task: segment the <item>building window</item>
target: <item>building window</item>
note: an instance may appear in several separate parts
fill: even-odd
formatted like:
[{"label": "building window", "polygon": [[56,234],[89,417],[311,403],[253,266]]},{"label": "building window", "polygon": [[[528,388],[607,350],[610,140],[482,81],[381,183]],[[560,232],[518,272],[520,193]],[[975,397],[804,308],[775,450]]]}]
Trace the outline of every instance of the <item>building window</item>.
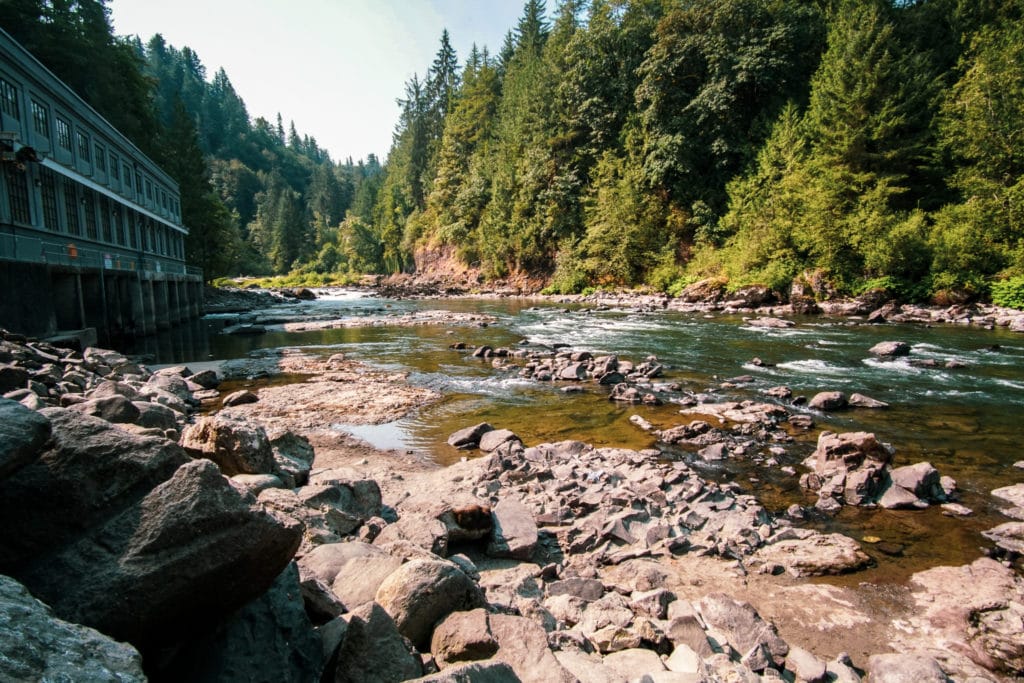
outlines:
[{"label": "building window", "polygon": [[128,215],[128,226],[130,238],[130,246],[134,249],[139,249],[139,237],[138,232],[140,228],[140,223],[139,218],[136,212],[130,211]]},{"label": "building window", "polygon": [[93,191],[89,189],[84,189],[82,193],[82,203],[85,216],[86,235],[88,239],[97,240],[97,226],[95,206],[95,199]]},{"label": "building window", "polygon": [[57,141],[58,145],[69,151],[71,150],[71,139],[70,124],[64,119],[58,116],[56,119]]},{"label": "building window", "polygon": [[31,104],[33,127],[36,134],[42,137],[49,139],[50,135],[48,111],[44,105],[32,99]]},{"label": "building window", "polygon": [[110,174],[113,179],[119,181],[120,179],[120,164],[117,156],[113,152],[110,155]]},{"label": "building window", "polygon": [[78,206],[77,187],[74,181],[68,178],[64,178],[63,188],[66,224],[68,232],[73,235],[81,235],[80,217],[78,210]]},{"label": "building window", "polygon": [[15,87],[10,83],[4,79],[0,78],[0,107],[4,114],[16,119],[20,119],[18,93]]},{"label": "building window", "polygon": [[26,173],[17,169],[14,164],[4,164],[5,178],[11,220],[16,223],[31,224],[31,217]]},{"label": "building window", "polygon": [[79,160],[87,163],[91,162],[91,150],[88,136],[80,131],[76,131],[78,146],[78,154]]},{"label": "building window", "polygon": [[99,143],[95,143],[95,164],[98,170],[106,174],[106,151],[104,146]]},{"label": "building window", "polygon": [[126,163],[123,167],[124,173],[124,179],[128,190],[133,190],[133,181],[132,170],[130,166]]},{"label": "building window", "polygon": [[145,182],[146,192],[146,196],[149,201],[152,202],[154,197],[153,191],[153,187],[152,182],[147,178]]},{"label": "building window", "polygon": [[57,187],[55,174],[49,169],[41,166],[37,168],[40,173],[40,182],[44,227],[52,231],[56,232],[60,230],[57,196]]},{"label": "building window", "polygon": [[108,198],[104,196],[100,196],[99,203],[100,231],[101,240],[111,244],[114,240],[112,230],[110,210],[110,204]]}]

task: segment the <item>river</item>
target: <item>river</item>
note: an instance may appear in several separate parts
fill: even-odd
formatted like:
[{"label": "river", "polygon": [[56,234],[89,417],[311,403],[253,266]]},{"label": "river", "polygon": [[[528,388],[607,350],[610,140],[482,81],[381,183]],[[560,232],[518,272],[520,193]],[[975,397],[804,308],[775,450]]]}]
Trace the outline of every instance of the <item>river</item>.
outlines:
[{"label": "river", "polygon": [[[989,490],[1024,480],[1024,470],[1013,466],[1024,457],[1020,444],[1024,422],[1024,334],[962,326],[871,325],[844,318],[794,318],[796,326],[785,329],[754,328],[740,316],[606,310],[517,299],[384,300],[356,292],[338,292],[304,304],[305,310],[341,317],[398,314],[427,309],[488,313],[498,320],[487,327],[436,326],[339,328],[297,333],[274,332],[253,336],[222,335],[216,316],[148,339],[126,352],[148,354],[155,363],[184,363],[241,358],[264,349],[288,347],[326,354],[341,353],[379,367],[410,372],[411,381],[440,391],[445,399],[395,423],[371,426],[338,425],[378,447],[428,452],[443,464],[463,456],[445,443],[451,431],[482,421],[515,431],[527,445],[572,438],[602,446],[654,448],[655,438],[628,422],[637,413],[661,429],[692,420],[679,414],[680,405],[620,406],[608,401],[606,387],[588,386],[582,394],[563,394],[560,384],[540,384],[449,347],[453,342],[515,348],[525,339],[532,345],[567,344],[597,354],[612,353],[637,362],[652,354],[669,369],[660,381],[681,383],[685,392],[714,394],[716,400],[766,400],[763,390],[783,383],[807,398],[822,390],[858,392],[890,404],[890,410],[859,409],[827,414],[809,411],[817,427],[788,446],[776,466],[750,459],[698,464],[705,477],[736,481],[771,510],[779,513],[794,502],[811,506],[815,500],[801,492],[796,478],[781,471],[783,465],[797,466],[813,449],[819,431],[869,431],[896,447],[895,466],[926,460],[959,483],[961,502],[975,511],[968,519],[943,516],[937,507],[922,511],[865,510],[847,507],[835,518],[811,516],[809,524],[861,539],[875,537],[883,542],[864,547],[878,562],[874,570],[830,581],[903,582],[911,572],[940,564],[962,564],[976,559],[989,544],[979,532],[1006,521]],[[910,357],[881,361],[867,352],[875,343],[898,339],[912,345]],[[749,374],[753,381],[723,388],[726,379]],[[932,360],[934,367],[921,367],[919,362]]]}]

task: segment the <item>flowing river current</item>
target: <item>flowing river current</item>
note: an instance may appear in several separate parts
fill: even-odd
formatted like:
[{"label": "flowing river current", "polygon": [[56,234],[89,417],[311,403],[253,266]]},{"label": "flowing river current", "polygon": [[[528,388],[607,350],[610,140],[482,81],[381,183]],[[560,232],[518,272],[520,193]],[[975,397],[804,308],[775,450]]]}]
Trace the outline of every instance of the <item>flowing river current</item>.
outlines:
[{"label": "flowing river current", "polygon": [[[924,511],[869,510],[845,506],[836,518],[812,516],[808,524],[877,542],[863,547],[878,563],[874,569],[829,581],[897,582],[930,565],[970,563],[991,545],[979,532],[1008,520],[988,491],[1024,480],[1024,471],[1013,464],[1024,459],[1024,334],[951,325],[870,325],[846,318],[798,317],[794,328],[772,329],[750,326],[739,316],[605,310],[516,299],[385,300],[357,292],[338,292],[302,305],[306,312],[337,317],[378,316],[436,309],[491,314],[497,321],[486,327],[442,325],[356,327],[245,336],[220,335],[216,317],[151,338],[128,352],[148,354],[155,363],[186,363],[243,358],[267,348],[296,348],[327,355],[339,352],[377,367],[410,372],[410,382],[438,390],[445,398],[395,423],[371,426],[337,425],[379,448],[426,452],[443,465],[464,456],[445,443],[452,431],[482,421],[515,431],[526,445],[569,439],[635,449],[655,447],[655,438],[629,422],[630,415],[640,415],[660,429],[694,420],[679,413],[680,405],[624,406],[609,402],[607,388],[586,383],[583,394],[563,394],[564,383],[541,383],[519,378],[516,369],[496,370],[490,362],[449,348],[454,342],[515,348],[525,339],[533,346],[562,344],[597,354],[612,353],[637,362],[653,354],[669,369],[658,381],[679,382],[687,393],[712,393],[714,401],[767,400],[764,390],[787,384],[798,397],[829,390],[863,394],[890,404],[889,410],[858,409],[827,414],[786,406],[810,414],[817,426],[788,445],[776,465],[754,457],[694,465],[708,478],[734,481],[776,513],[792,504],[813,505],[815,498],[802,493],[796,476],[781,471],[784,466],[797,467],[813,451],[819,431],[870,431],[896,448],[895,466],[926,460],[958,482],[961,502],[975,511],[969,518],[947,518],[936,506]],[[907,341],[912,355],[896,360],[878,360],[867,351],[879,341]],[[743,374],[753,379],[740,384],[725,382]],[[241,384],[260,387],[260,379]],[[694,458],[678,450],[672,456]]]}]

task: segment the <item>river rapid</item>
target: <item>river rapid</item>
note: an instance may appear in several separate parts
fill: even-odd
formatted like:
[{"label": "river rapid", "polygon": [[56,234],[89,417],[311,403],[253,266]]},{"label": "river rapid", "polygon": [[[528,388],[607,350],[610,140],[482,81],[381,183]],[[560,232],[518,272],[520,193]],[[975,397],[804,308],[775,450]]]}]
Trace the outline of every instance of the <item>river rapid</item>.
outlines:
[{"label": "river rapid", "polygon": [[[147,355],[156,364],[233,360],[279,348],[300,348],[313,354],[339,353],[384,369],[408,371],[411,382],[438,390],[445,398],[399,421],[383,425],[337,425],[379,448],[426,452],[443,465],[465,456],[445,443],[452,431],[482,421],[515,431],[526,445],[570,439],[635,449],[655,447],[655,437],[630,423],[629,416],[640,415],[660,429],[686,423],[695,417],[679,415],[680,405],[622,406],[608,401],[608,388],[586,384],[583,393],[565,394],[562,383],[540,383],[520,378],[512,362],[508,370],[449,347],[454,343],[514,348],[561,344],[598,354],[613,353],[636,363],[653,354],[668,370],[657,382],[678,382],[686,393],[712,395],[715,401],[770,400],[763,391],[783,384],[807,398],[820,391],[858,392],[890,404],[889,410],[858,409],[826,414],[787,405],[788,410],[809,413],[816,428],[795,438],[775,465],[764,458],[745,458],[716,463],[695,462],[707,478],[735,481],[776,513],[795,503],[812,507],[816,497],[802,493],[796,476],[781,471],[784,466],[796,467],[813,451],[819,431],[868,431],[896,447],[895,467],[926,460],[959,483],[960,502],[975,511],[969,518],[947,518],[936,506],[924,511],[865,510],[847,506],[834,518],[811,514],[807,524],[874,542],[863,547],[877,561],[875,568],[846,577],[828,577],[828,582],[902,583],[914,571],[942,564],[962,564],[974,560],[992,545],[979,532],[1006,521],[989,490],[1024,480],[1024,470],[1013,465],[1024,459],[1020,443],[1024,428],[1024,334],[954,325],[867,324],[854,318],[794,317],[795,326],[783,329],[756,327],[735,315],[606,309],[525,299],[386,300],[361,292],[338,291],[301,305],[304,312],[340,318],[397,314],[436,309],[489,314],[497,321],[485,327],[430,325],[400,327],[383,325],[239,336],[219,334],[224,321],[218,315],[147,339],[125,352]],[[867,351],[879,341],[904,340],[913,347],[909,358],[879,360]],[[661,446],[668,456],[693,460],[695,455]],[[271,378],[241,382],[256,388]],[[283,316],[285,306],[265,312]],[[727,381],[746,374],[750,381]]]}]

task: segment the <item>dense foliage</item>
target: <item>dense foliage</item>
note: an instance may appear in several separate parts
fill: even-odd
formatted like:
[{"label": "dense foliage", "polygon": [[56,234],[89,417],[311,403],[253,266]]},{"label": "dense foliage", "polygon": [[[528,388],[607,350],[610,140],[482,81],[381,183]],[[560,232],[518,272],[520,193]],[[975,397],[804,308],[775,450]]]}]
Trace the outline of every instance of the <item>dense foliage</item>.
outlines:
[{"label": "dense foliage", "polygon": [[[446,31],[427,71],[406,83],[388,162],[334,163],[313,138],[249,114],[222,69],[209,80],[197,54],[154,37],[146,43],[111,36],[103,0],[10,0],[0,5],[0,24],[12,32],[180,179],[193,240],[189,253],[211,273],[411,272],[428,255],[445,254],[493,279],[524,271],[549,277],[552,291],[578,291],[586,287],[647,285],[672,291],[703,277],[725,278],[731,288],[760,283],[787,294],[792,282],[809,284],[818,296],[882,287],[906,297],[954,300],[978,295],[1017,302],[1024,269],[1024,0],[562,0],[550,13],[542,0],[526,0],[522,16],[497,53],[475,46],[461,65]],[[98,64],[111,81],[98,83],[82,70]],[[69,58],[64,48],[98,54],[96,61]]]}]

